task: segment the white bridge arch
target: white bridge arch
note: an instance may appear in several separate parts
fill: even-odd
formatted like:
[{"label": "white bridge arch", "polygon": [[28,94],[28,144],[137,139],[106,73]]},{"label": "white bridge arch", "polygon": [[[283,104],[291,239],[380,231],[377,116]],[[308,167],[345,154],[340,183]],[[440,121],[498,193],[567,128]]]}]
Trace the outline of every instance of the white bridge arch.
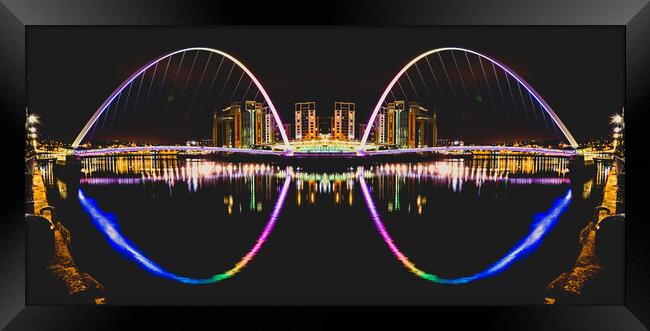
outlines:
[{"label": "white bridge arch", "polygon": [[579,147],[579,145],[557,115],[539,93],[514,71],[505,65],[494,59],[472,50],[456,47],[445,47],[435,49],[422,53],[407,64],[398,72],[383,92],[372,113],[365,130],[360,145],[357,147],[359,152],[365,152],[366,143],[376,117],[388,94],[397,82],[408,69],[420,60],[432,54],[445,51],[464,51],[478,56],[489,61],[502,69],[512,77],[526,89],[536,100],[552,119],[562,132],[574,150]]},{"label": "white bridge arch", "polygon": [[285,151],[290,151],[290,147],[289,140],[285,131],[278,113],[275,107],[266,91],[258,80],[246,66],[234,57],[227,53],[217,49],[202,47],[191,47],[177,50],[159,57],[140,68],[128,78],[119,85],[108,98],[104,101],[85,125],[72,144],[72,149],[77,149],[83,139],[99,118],[117,96],[134,80],[142,74],[148,69],[163,60],[176,54],[188,51],[205,51],[218,54],[230,60],[246,73],[262,94],[272,113],[284,143]]}]

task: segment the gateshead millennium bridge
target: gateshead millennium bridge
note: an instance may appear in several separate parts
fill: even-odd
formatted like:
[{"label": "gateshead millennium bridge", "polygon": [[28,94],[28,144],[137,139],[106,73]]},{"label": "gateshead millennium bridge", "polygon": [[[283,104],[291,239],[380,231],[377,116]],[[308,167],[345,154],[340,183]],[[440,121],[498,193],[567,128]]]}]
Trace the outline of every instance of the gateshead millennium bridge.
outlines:
[{"label": "gateshead millennium bridge", "polygon": [[[420,54],[405,65],[393,78],[384,90],[372,111],[360,141],[350,141],[343,143],[334,140],[314,142],[314,146],[325,146],[326,148],[308,148],[309,142],[301,148],[296,148],[302,143],[290,141],[280,116],[269,95],[255,75],[241,62],[230,54],[217,49],[201,47],[193,47],[178,50],[161,56],[144,65],[119,85],[99,107],[87,122],[72,144],[72,154],[78,156],[93,156],[120,153],[159,152],[214,153],[291,156],[311,155],[324,156],[352,156],[393,155],[412,153],[455,153],[466,152],[519,153],[569,157],[584,153],[578,150],[578,143],[551,107],[538,92],[514,71],[501,62],[473,50],[454,47],[437,48]],[[502,98],[504,94],[501,89],[497,73],[497,67],[506,78],[509,88],[511,80],[519,90],[523,105],[524,101],[522,86],[535,110],[535,102],[540,110],[545,121],[547,115],[555,131],[559,130],[568,143],[568,149],[559,149],[535,147],[505,146],[476,146],[472,145],[456,146],[407,147],[387,148],[369,142],[369,138],[373,131],[373,126],[381,109],[386,103],[386,99],[396,85],[403,91],[399,81],[405,76],[414,88],[408,70],[417,69],[418,75],[423,78],[417,63],[424,61],[431,68],[428,57],[435,54],[442,60],[440,54],[446,52],[459,52],[465,55],[472,71],[468,55],[478,58],[485,78],[484,62],[491,66],[494,71]],[[196,52],[190,73],[193,69],[199,52],[209,52],[208,63],[213,55],[222,57],[218,72],[225,60],[232,64],[228,78],[236,67],[242,71],[235,92],[244,76],[250,79],[249,89],[254,84],[268,109],[278,131],[281,141],[265,148],[244,148],[209,146],[190,146],[178,145],[110,147],[106,148],[80,148],[87,135],[95,130],[99,119],[106,115],[117,99],[116,108],[119,108],[123,92],[128,91],[125,105],[129,105],[129,97],[135,81],[140,78],[140,85],[137,89],[139,98],[143,79],[153,67],[149,92],[159,65],[167,61],[165,72],[166,77],[172,56],[182,54],[181,65],[186,52]],[[440,84],[432,70],[433,77],[439,88]],[[199,81],[199,87],[205,73],[205,67]],[[194,104],[195,94],[190,107]],[[161,90],[165,83],[163,78]],[[486,77],[485,83],[490,87]],[[452,84],[448,74],[447,79]],[[460,75],[461,83],[465,86]],[[180,69],[180,63],[176,75]],[[512,89],[511,94],[514,100]]]}]

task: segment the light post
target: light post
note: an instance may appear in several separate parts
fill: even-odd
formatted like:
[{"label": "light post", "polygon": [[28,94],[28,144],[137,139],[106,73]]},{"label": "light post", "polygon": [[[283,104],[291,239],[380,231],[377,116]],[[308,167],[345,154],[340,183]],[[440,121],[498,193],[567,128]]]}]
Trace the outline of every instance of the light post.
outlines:
[{"label": "light post", "polygon": [[36,126],[39,122],[39,117],[35,114],[29,114],[26,108],[26,119],[25,123],[26,141],[26,147],[29,146],[31,147],[26,151],[28,154],[35,153],[36,149],[37,130]]},{"label": "light post", "polygon": [[624,145],[624,130],[625,126],[624,119],[624,108],[621,113],[612,115],[610,123],[614,126],[612,130],[613,132],[612,136],[613,140],[613,146],[614,152],[618,152],[620,149],[619,147]]}]

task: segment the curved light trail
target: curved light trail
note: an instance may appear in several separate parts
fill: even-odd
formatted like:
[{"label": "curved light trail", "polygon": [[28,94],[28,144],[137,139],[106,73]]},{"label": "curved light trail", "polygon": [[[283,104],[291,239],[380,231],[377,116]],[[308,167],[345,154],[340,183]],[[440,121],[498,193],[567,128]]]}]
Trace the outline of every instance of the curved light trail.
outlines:
[{"label": "curved light trail", "polygon": [[134,80],[148,69],[163,60],[176,54],[188,51],[205,51],[219,54],[224,57],[229,59],[245,72],[257,87],[262,94],[272,113],[282,137],[285,148],[285,150],[290,150],[289,140],[285,131],[278,113],[265,89],[249,69],[242,63],[234,57],[227,53],[217,49],[202,47],[192,47],[178,50],[177,50],[162,56],[150,62],[139,69],[123,82],[118,87],[101,105],[92,116],[78,135],[72,144],[73,149],[77,148],[88,132],[114,99]]},{"label": "curved light trail", "polygon": [[551,117],[555,123],[560,129],[571,145],[574,149],[578,149],[578,144],[557,115],[539,93],[514,71],[505,65],[496,60],[474,51],[467,49],[455,47],[446,47],[431,50],[421,54],[404,66],[395,76],[383,92],[372,113],[365,131],[359,146],[359,152],[365,151],[366,143],[376,117],[387,96],[398,81],[407,70],[421,59],[437,52],[458,50],[474,54],[489,61],[504,70],[512,77],[525,87],[528,92],[534,97],[541,106]]},{"label": "curved light trail", "polygon": [[284,203],[292,175],[287,175],[269,219],[263,231],[250,251],[232,268],[222,273],[213,275],[209,278],[204,278],[200,279],[181,276],[175,274],[164,269],[151,260],[135,247],[135,245],[122,235],[116,222],[115,217],[104,211],[99,208],[94,200],[86,196],[80,187],[78,193],[78,198],[80,203],[83,208],[91,217],[96,226],[103,232],[112,246],[146,270],[158,276],[188,284],[208,284],[215,283],[233,276],[246,266],[255,256],[266,241],[274,227]]},{"label": "curved light trail", "polygon": [[503,271],[513,263],[536,249],[545,235],[551,230],[556,223],[559,217],[567,208],[572,198],[571,189],[567,190],[563,197],[556,200],[551,208],[544,213],[537,216],[531,227],[530,233],[520,241],[504,256],[486,269],[475,274],[468,276],[453,278],[442,278],[419,269],[399,249],[384,226],[382,221],[373,201],[363,175],[359,175],[360,186],[372,219],[383,240],[388,246],[391,251],[396,257],[409,271],[422,278],[440,284],[461,284],[492,276]]}]

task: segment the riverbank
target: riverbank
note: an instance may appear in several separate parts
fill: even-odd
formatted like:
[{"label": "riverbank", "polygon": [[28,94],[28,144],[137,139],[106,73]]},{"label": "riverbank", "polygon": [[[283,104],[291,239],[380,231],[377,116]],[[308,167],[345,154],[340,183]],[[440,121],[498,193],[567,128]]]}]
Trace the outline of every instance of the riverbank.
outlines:
[{"label": "riverbank", "polygon": [[569,304],[578,301],[590,284],[598,280],[603,270],[608,267],[601,259],[597,253],[597,238],[603,221],[607,216],[615,215],[624,211],[617,210],[619,204],[619,191],[623,189],[619,184],[620,169],[613,165],[608,174],[603,193],[603,198],[599,208],[595,212],[593,217],[579,234],[579,240],[582,247],[572,268],[569,272],[562,273],[547,286],[546,291],[545,304],[550,305],[559,304]]},{"label": "riverbank", "polygon": [[[102,304],[106,302],[103,286],[89,274],[79,270],[69,249],[71,238],[70,233],[56,217],[56,213],[49,207],[44,181],[38,165],[34,163],[31,189],[32,193],[33,209],[36,213],[42,212],[43,218],[29,218],[29,222],[42,222],[47,219],[51,232],[52,240],[44,241],[49,244],[53,242],[54,255],[50,257],[45,270],[36,268],[35,272],[49,273],[60,283],[64,284],[68,297],[60,298],[60,302],[71,302]],[[35,242],[28,242],[33,255],[46,254],[52,249],[46,247],[42,247],[41,243]],[[31,229],[39,224],[28,224]],[[30,240],[41,239],[29,237]],[[51,292],[57,292],[55,288]]]}]

